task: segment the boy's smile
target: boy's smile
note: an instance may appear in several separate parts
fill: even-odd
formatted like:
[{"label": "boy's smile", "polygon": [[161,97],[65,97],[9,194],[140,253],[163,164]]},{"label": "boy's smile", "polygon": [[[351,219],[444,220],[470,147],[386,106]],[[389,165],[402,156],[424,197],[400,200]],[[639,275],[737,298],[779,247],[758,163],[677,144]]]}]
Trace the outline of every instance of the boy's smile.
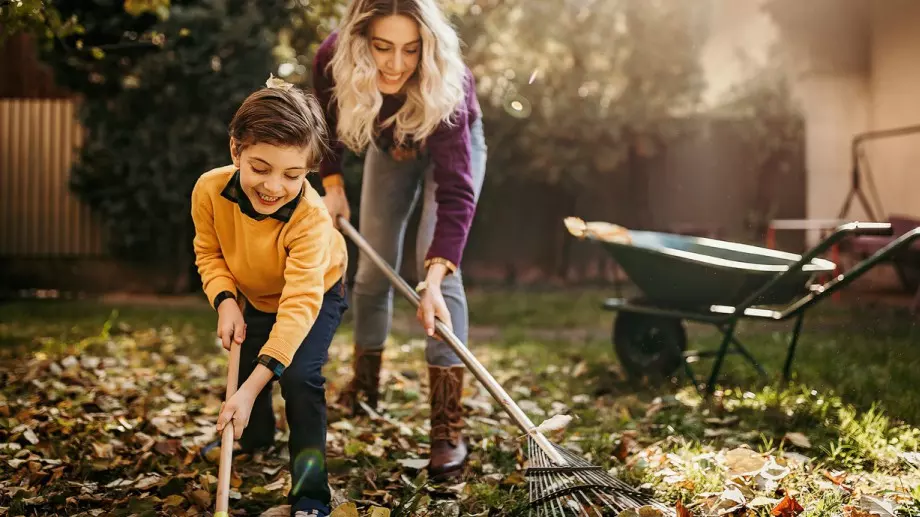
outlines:
[{"label": "boy's smile", "polygon": [[240,171],[240,183],[243,190],[257,212],[269,216],[290,201],[301,192],[304,182],[309,151],[308,148],[282,147],[266,143],[258,143],[246,147],[241,153],[233,153],[233,163]]}]

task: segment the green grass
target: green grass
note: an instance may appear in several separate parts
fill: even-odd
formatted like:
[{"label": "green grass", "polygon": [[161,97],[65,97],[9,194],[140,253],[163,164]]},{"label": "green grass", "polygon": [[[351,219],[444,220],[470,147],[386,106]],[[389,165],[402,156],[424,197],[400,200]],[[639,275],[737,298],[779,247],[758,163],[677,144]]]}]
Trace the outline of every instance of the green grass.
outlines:
[{"label": "green grass", "polygon": [[[920,329],[902,309],[827,303],[807,313],[794,366],[794,379],[787,385],[778,383],[791,323],[742,323],[738,336],[771,373],[763,380],[738,356],[728,356],[715,398],[702,401],[683,378],[657,383],[631,380],[618,363],[608,336],[615,315],[598,308],[609,292],[604,290],[550,291],[472,291],[469,296],[471,320],[491,337],[472,341],[473,351],[536,423],[561,411],[577,417],[567,430],[553,437],[629,482],[653,486],[657,497],[668,502],[683,500],[696,513],[703,494],[723,491],[729,479],[722,463],[727,452],[742,446],[784,462],[787,453],[810,457],[808,468],[796,468],[783,480],[810,515],[837,516],[844,504],[855,504],[848,494],[829,489],[824,472],[846,472],[848,482],[861,491],[901,494],[899,515],[920,515],[920,470],[908,466],[900,455],[920,449],[920,393],[915,384],[920,367]],[[223,367],[206,358],[217,352],[214,342],[215,312],[203,303],[172,306],[113,304],[84,300],[17,302],[0,307],[0,357],[10,365],[43,355],[53,358],[88,350],[95,354],[132,353],[118,347],[136,347],[144,357],[177,353],[207,364],[210,372]],[[423,349],[417,346],[391,347],[386,365],[413,381],[388,388],[386,397],[392,417],[413,427],[409,450],[391,442],[386,459],[366,452],[361,428],[350,434],[348,446],[364,450],[335,460],[335,475],[345,478],[348,495],[360,499],[371,487],[362,473],[370,468],[399,481],[397,458],[416,452],[410,446],[428,440],[418,426],[426,419],[425,388],[412,379],[424,379]],[[461,514],[484,514],[491,508],[503,508],[502,516],[526,502],[526,487],[512,477],[520,467],[517,443],[504,436],[519,434],[497,410],[488,417],[501,422],[501,427],[472,421],[469,432],[476,437],[470,475],[459,502]],[[446,499],[442,492],[405,487],[395,495],[394,514],[404,515]],[[350,321],[346,321],[331,357],[327,377],[334,392],[346,381],[342,373],[350,357]],[[420,339],[407,303],[397,302],[395,344]],[[720,335],[710,327],[688,324],[690,348],[705,349],[717,347]],[[262,511],[275,497],[268,493],[248,501],[250,512]],[[802,433],[811,443],[804,448],[789,440],[789,433]],[[270,481],[255,470],[245,488]],[[696,373],[705,379],[711,360],[695,363]],[[492,400],[471,380],[477,399]],[[665,468],[678,473],[680,479],[661,477]],[[768,515],[772,506],[763,506],[751,515]],[[214,394],[220,391],[218,378],[207,387]],[[20,498],[9,502],[12,508],[26,508]],[[194,410],[202,403],[189,401]],[[423,478],[412,481],[425,487]]]}]

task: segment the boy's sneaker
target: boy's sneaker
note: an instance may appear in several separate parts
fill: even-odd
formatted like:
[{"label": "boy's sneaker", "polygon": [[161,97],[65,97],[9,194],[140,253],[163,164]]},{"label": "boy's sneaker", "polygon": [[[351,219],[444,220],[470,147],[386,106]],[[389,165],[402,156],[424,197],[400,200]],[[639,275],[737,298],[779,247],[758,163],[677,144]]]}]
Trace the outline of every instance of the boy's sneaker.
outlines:
[{"label": "boy's sneaker", "polygon": [[328,517],[331,511],[331,510],[328,506],[317,501],[305,498],[301,498],[291,509],[291,513],[292,517]]}]

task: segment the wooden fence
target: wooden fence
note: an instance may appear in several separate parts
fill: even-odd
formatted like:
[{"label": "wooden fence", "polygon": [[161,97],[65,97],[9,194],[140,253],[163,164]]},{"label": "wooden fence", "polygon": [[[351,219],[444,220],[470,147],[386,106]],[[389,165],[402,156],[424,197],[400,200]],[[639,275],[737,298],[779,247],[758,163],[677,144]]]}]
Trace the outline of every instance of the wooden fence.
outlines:
[{"label": "wooden fence", "polygon": [[82,140],[83,130],[75,118],[76,101],[69,99],[0,99],[0,230],[0,257],[37,257],[90,256],[104,254],[105,244],[100,223],[69,189],[69,172]]}]

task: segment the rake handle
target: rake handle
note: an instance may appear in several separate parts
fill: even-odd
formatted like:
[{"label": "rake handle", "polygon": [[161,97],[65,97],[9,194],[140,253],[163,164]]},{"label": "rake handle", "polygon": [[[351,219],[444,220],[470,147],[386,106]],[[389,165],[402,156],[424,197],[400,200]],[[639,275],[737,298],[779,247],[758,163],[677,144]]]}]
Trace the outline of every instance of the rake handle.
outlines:
[{"label": "rake handle", "polygon": [[[568,463],[542,433],[538,431],[533,423],[502,387],[470,351],[440,320],[436,319],[435,324],[437,332],[459,357],[475,377],[479,380],[515,423],[524,433],[532,437],[540,448],[545,452],[554,463],[564,466]],[[382,258],[375,251],[352,225],[343,216],[338,216],[337,221],[341,230],[381,269],[400,293],[418,309],[420,298],[417,292]]]},{"label": "rake handle", "polygon": [[[232,420],[223,428],[221,439],[220,457],[216,505],[214,517],[229,517],[229,502],[230,480],[234,439],[233,421]],[[231,339],[231,346],[225,400],[229,401],[238,389],[238,377],[241,345]]]}]

